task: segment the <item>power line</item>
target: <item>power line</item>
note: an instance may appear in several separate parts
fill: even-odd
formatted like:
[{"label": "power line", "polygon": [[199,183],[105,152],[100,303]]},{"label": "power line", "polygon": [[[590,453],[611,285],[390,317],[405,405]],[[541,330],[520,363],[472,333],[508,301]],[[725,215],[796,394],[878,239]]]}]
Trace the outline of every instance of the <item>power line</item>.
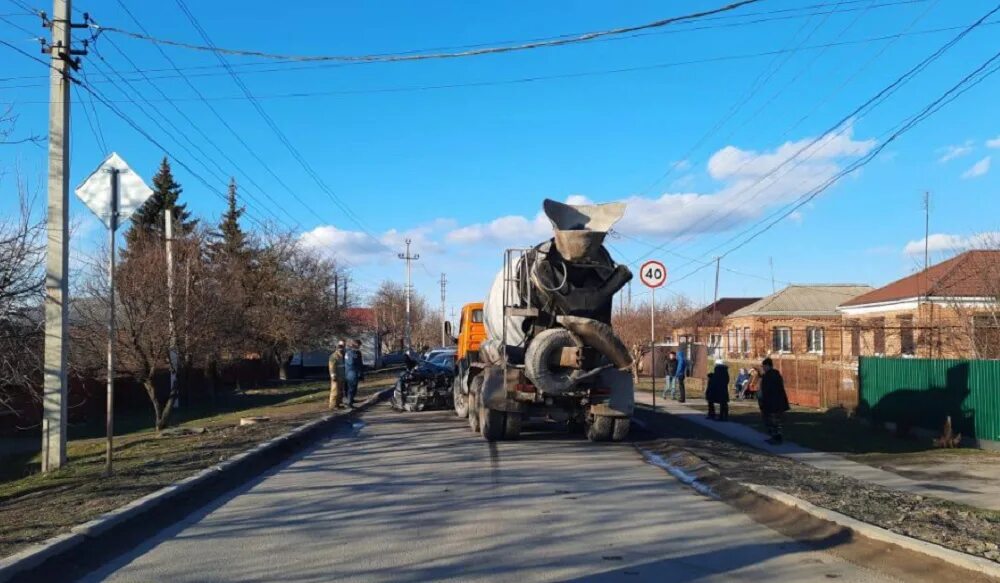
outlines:
[{"label": "power line", "polygon": [[[217,51],[216,58],[227,68],[233,80],[250,102],[260,116],[307,173],[334,204],[340,208],[351,221],[366,235],[378,245],[388,251],[393,251],[368,230],[357,216],[332,190],[312,167],[263,108],[236,73],[228,65],[228,61]],[[187,6],[184,0],[176,0],[179,7],[205,42],[210,46],[214,46],[207,33]]]},{"label": "power line", "polygon": [[219,55],[247,56],[285,61],[311,62],[324,61],[359,63],[393,62],[458,58],[514,52],[589,42],[598,39],[658,28],[735,10],[744,6],[757,3],[762,0],[741,0],[716,8],[674,17],[666,18],[643,24],[580,34],[569,37],[559,38],[523,43],[511,46],[498,46],[472,49],[463,51],[416,54],[397,53],[393,54],[352,55],[298,55],[278,54],[252,50],[224,48],[218,47],[203,36],[206,46],[158,38],[114,27],[101,27],[102,31],[118,33],[138,39],[187,49],[210,52]]},{"label": "power line", "polygon": [[[188,151],[189,154],[196,158],[203,167],[218,180],[226,183],[229,175],[216,160],[207,154],[203,148],[184,131],[179,128],[163,111],[158,108],[145,96],[145,92],[136,87],[127,79],[120,75],[121,79],[149,108],[160,116],[172,129],[198,152],[199,156],[195,156]],[[297,228],[298,222],[286,209],[271,197],[265,191],[261,190],[261,194],[290,218]],[[253,193],[250,189],[244,188],[244,192],[251,201],[261,207],[265,213],[275,216]],[[115,71],[114,67],[106,60],[95,42],[92,46],[95,54],[111,71]],[[112,47],[131,64],[135,65],[131,58],[114,43],[112,38],[107,39]],[[175,103],[168,102],[192,127],[198,127]],[[162,96],[166,97],[158,86],[150,81],[149,85]],[[206,161],[211,162],[217,171],[214,171],[209,167]],[[245,175],[237,164],[232,164],[235,168]],[[176,137],[172,138],[180,145],[180,140]],[[130,102],[135,103],[134,99],[128,98]],[[208,142],[212,141],[205,136]],[[143,107],[144,113],[148,114]]]},{"label": "power line", "polygon": [[[904,73],[891,83],[843,117],[821,134],[810,141],[787,158],[759,177],[751,184],[733,195],[734,199],[756,187],[773,176],[780,170],[790,163],[797,162],[790,170],[797,167],[814,156],[818,149],[809,154],[804,160],[798,159],[802,154],[824,140],[840,134],[850,127],[850,123],[868,110],[878,106],[899,89],[940,57],[1000,9],[1000,3],[991,10],[970,25],[964,28],[961,32]],[[661,249],[678,237],[674,237],[653,250]],[[636,263],[649,255],[648,253],[629,263]],[[734,211],[731,211],[721,218],[727,217]],[[751,199],[759,195],[759,190]]]},{"label": "power line", "polygon": [[[814,113],[825,103],[849,84],[900,38],[904,35],[939,2],[936,1],[909,23],[903,32],[883,38],[887,38],[891,41],[885,45],[848,78],[830,93],[820,102],[814,105],[811,110],[787,127],[778,138],[779,142],[806,119]],[[664,244],[664,245],[676,240],[693,230],[693,224],[673,235]],[[760,180],[740,191],[733,196],[733,203],[743,194],[756,187]],[[718,220],[722,221],[731,216],[738,208],[735,204],[728,204],[729,210]],[[741,165],[733,173],[738,174],[751,163],[754,157],[747,157]],[[765,191],[765,187],[752,194],[747,202],[754,199]],[[804,161],[795,164],[792,169],[797,168]],[[951,29],[966,29],[965,25]],[[811,159],[812,154],[805,159]],[[759,109],[754,115],[759,114]]]},{"label": "power line", "polygon": [[[724,257],[750,242],[769,230],[793,212],[819,195],[843,177],[852,173],[869,163],[890,144],[900,137],[969,90],[1000,70],[1000,64],[987,71],[992,64],[1000,59],[1000,52],[998,52],[967,75],[920,111],[900,123],[894,131],[873,150],[833,176],[822,184],[799,197],[793,204],[768,216],[764,220],[773,219],[757,231],[720,255]],[[713,251],[756,227],[752,226],[709,251]],[[703,266],[684,276],[681,280],[701,270]]]}]

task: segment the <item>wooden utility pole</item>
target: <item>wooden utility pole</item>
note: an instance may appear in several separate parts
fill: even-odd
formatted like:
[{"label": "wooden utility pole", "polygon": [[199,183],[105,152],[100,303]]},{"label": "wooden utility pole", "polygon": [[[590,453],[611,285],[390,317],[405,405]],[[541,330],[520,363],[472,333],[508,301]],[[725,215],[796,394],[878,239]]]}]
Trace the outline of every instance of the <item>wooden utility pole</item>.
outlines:
[{"label": "wooden utility pole", "polygon": [[71,0],[54,0],[50,50],[52,62],[50,76],[49,139],[46,275],[45,282],[45,324],[42,433],[42,471],[47,472],[58,469],[66,462],[67,368],[67,329],[69,309],[68,271],[68,199],[70,87],[71,47]]}]

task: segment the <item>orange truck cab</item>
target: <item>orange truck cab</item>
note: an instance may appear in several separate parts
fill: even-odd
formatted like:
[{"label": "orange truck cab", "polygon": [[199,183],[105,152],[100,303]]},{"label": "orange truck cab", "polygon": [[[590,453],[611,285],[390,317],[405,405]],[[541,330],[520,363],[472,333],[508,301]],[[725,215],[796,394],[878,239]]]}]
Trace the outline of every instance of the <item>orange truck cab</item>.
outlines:
[{"label": "orange truck cab", "polygon": [[461,416],[467,415],[466,409],[468,392],[472,377],[476,375],[482,368],[479,362],[479,351],[480,345],[486,338],[486,331],[484,323],[483,310],[484,304],[480,302],[465,304],[461,312],[456,348],[455,375],[453,391],[456,413]]},{"label": "orange truck cab", "polygon": [[462,309],[460,319],[457,345],[456,362],[468,359],[474,361],[478,360],[478,354],[480,343],[485,340],[486,334],[483,318],[483,302],[466,304]]}]

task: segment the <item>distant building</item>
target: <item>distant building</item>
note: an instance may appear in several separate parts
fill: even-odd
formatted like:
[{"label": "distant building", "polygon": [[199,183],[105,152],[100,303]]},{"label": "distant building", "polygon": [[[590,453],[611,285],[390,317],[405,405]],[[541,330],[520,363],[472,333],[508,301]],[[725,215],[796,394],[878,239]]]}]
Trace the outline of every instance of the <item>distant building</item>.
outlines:
[{"label": "distant building", "polygon": [[972,250],[842,303],[839,308],[844,320],[844,343],[852,357],[876,355],[933,358],[1000,358],[1000,250]]},{"label": "distant building", "polygon": [[736,311],[762,299],[758,297],[750,298],[728,297],[722,298],[703,308],[681,321],[675,326],[673,335],[679,344],[697,343],[704,344],[708,347],[710,357],[722,356],[723,319]]},{"label": "distant building", "polygon": [[874,290],[871,286],[860,284],[824,284],[804,285],[794,284],[733,312],[722,321],[722,351],[727,357],[760,358],[772,355],[808,355],[820,359],[839,358],[843,352],[841,344],[841,317],[838,306],[858,296]]}]

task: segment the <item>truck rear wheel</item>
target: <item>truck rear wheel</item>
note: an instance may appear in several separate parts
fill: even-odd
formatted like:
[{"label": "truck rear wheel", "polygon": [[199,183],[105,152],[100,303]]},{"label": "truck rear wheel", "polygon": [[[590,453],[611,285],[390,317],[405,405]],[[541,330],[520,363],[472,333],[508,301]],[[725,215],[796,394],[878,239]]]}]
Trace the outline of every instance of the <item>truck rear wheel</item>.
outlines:
[{"label": "truck rear wheel", "polygon": [[620,442],[626,439],[630,430],[630,418],[614,418],[614,426],[611,438],[613,442]]},{"label": "truck rear wheel", "polygon": [[505,413],[504,439],[509,440],[515,440],[519,438],[522,424],[522,416],[520,413],[510,412]]},{"label": "truck rear wheel", "polygon": [[456,376],[454,380],[452,389],[453,393],[453,402],[456,415],[461,418],[468,416],[469,412],[468,399],[468,395],[462,392],[462,381],[460,376]]},{"label": "truck rear wheel", "polygon": [[470,428],[474,433],[479,433],[481,428],[480,416],[478,402],[478,393],[482,384],[482,376],[477,376],[472,382],[467,398],[467,416]]},{"label": "truck rear wheel", "polygon": [[608,416],[596,415],[590,421],[587,425],[587,429],[586,434],[588,439],[593,442],[602,442],[611,440],[614,429],[614,418]]},{"label": "truck rear wheel", "polygon": [[506,412],[493,409],[483,406],[480,409],[481,433],[486,440],[491,442],[501,440],[505,437],[506,427]]}]

